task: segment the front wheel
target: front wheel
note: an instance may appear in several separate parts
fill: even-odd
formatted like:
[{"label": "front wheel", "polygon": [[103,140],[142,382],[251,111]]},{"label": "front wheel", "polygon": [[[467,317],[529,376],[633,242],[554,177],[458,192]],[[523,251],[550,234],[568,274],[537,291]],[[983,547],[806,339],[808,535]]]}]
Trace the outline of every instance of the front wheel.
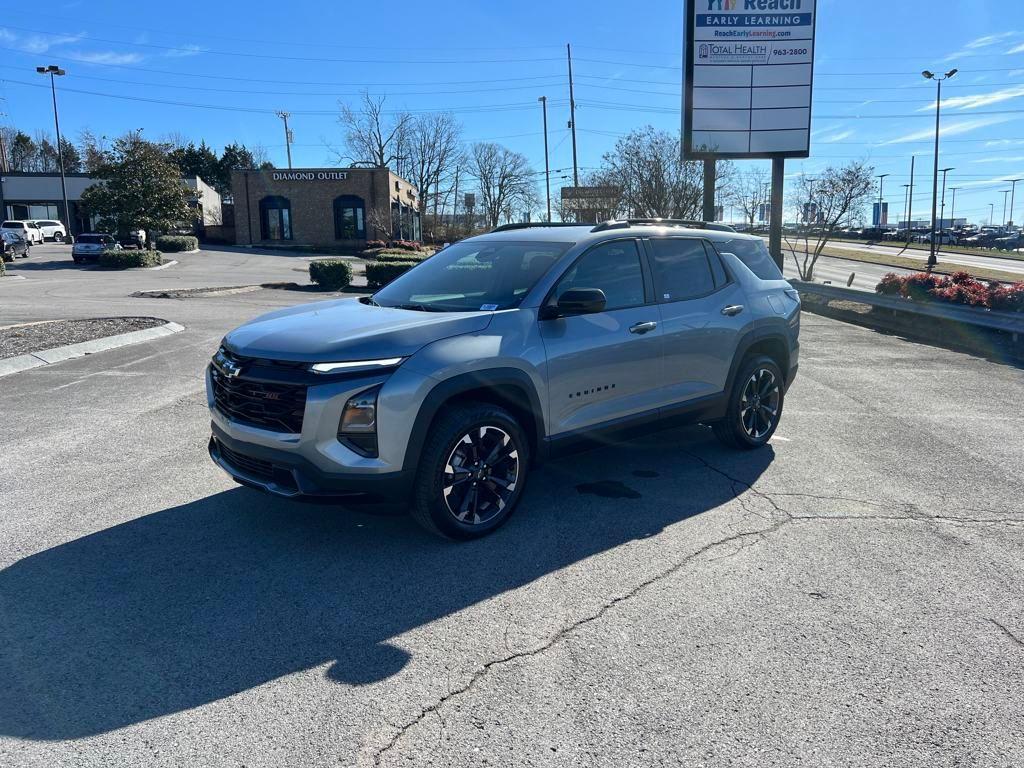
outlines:
[{"label": "front wheel", "polygon": [[414,518],[427,530],[452,539],[467,540],[486,535],[501,526],[512,513],[522,494],[529,466],[529,444],[524,431],[512,415],[500,407],[482,403],[452,407],[434,423],[425,444],[415,484],[411,511]]},{"label": "front wheel", "polygon": [[782,373],[775,361],[765,355],[747,359],[741,366],[730,395],[725,418],[712,426],[715,434],[722,443],[732,448],[751,449],[762,447],[770,440],[778,425],[782,413],[784,401],[784,382]]}]

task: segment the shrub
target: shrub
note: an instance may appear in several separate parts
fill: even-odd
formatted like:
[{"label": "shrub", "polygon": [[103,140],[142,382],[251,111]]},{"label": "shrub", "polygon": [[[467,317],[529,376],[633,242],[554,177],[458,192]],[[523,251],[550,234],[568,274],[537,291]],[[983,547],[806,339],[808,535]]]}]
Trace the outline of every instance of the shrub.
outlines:
[{"label": "shrub", "polygon": [[930,291],[942,287],[944,278],[936,275],[925,273],[917,273],[904,278],[901,294],[907,298],[920,301],[928,300]]},{"label": "shrub", "polygon": [[954,304],[983,307],[988,306],[989,292],[986,286],[972,279],[969,283],[956,283],[950,282],[929,291],[930,296],[937,301]]},{"label": "shrub", "polygon": [[419,242],[404,240],[395,240],[390,243],[390,247],[399,249],[405,251],[417,251],[421,250],[421,246]]},{"label": "shrub", "polygon": [[2,277],[5,273],[6,269],[5,262],[4,258],[0,258],[0,277]]},{"label": "shrub", "polygon": [[311,281],[326,290],[338,291],[350,285],[353,273],[350,261],[340,259],[314,260],[309,265],[309,273]]},{"label": "shrub", "polygon": [[402,252],[382,252],[375,255],[374,260],[378,263],[401,263],[412,262],[417,263],[428,257],[427,254],[404,253]]},{"label": "shrub", "polygon": [[366,265],[366,275],[368,283],[371,287],[380,287],[388,283],[396,278],[418,263],[415,261],[405,261],[403,262],[371,262]]},{"label": "shrub", "polygon": [[989,286],[989,303],[992,309],[1003,311],[1024,312],[1024,280],[1007,286],[992,282]]},{"label": "shrub", "polygon": [[156,238],[155,244],[158,250],[165,252],[180,252],[198,250],[198,239],[194,236],[170,235],[161,235]]},{"label": "shrub", "polygon": [[98,262],[101,267],[112,269],[123,269],[159,266],[162,262],[162,255],[160,251],[133,250],[107,250],[100,255]]},{"label": "shrub", "polygon": [[875,291],[880,294],[887,295],[900,295],[904,285],[904,278],[894,273],[887,273],[876,286]]},{"label": "shrub", "polygon": [[387,243],[383,240],[368,240],[366,246],[366,250],[381,249],[387,247]]}]

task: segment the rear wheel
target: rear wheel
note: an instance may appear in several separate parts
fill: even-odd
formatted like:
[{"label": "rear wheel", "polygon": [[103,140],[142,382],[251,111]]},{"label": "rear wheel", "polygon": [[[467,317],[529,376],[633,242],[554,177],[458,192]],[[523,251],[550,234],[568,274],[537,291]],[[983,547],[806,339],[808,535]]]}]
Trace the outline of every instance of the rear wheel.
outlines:
[{"label": "rear wheel", "polygon": [[722,421],[712,424],[715,435],[726,445],[733,448],[750,449],[762,447],[770,440],[778,425],[782,413],[784,401],[784,382],[781,370],[774,360],[766,356],[756,356],[744,361],[737,376],[728,402],[726,416]]},{"label": "rear wheel", "polygon": [[499,407],[481,403],[453,407],[435,422],[425,444],[413,493],[412,516],[426,529],[449,538],[464,540],[486,535],[502,525],[512,513],[522,494],[529,465],[529,445],[523,430],[511,414]]}]

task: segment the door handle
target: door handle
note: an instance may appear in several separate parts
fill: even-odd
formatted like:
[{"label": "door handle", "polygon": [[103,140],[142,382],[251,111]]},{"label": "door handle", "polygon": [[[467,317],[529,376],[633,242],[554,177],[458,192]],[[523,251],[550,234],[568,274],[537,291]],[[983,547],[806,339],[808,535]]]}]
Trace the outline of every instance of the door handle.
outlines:
[{"label": "door handle", "polygon": [[653,321],[648,321],[644,322],[639,322],[629,327],[629,332],[636,334],[643,334],[656,329],[657,323]]},{"label": "door handle", "polygon": [[744,305],[728,305],[721,310],[721,314],[728,316],[734,316],[740,314],[744,309]]}]

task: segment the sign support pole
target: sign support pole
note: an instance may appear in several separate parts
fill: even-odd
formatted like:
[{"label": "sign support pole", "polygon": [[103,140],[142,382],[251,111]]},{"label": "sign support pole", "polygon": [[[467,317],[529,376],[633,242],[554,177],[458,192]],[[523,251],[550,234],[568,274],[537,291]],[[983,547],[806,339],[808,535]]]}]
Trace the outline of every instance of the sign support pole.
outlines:
[{"label": "sign support pole", "polygon": [[703,212],[702,217],[705,222],[711,222],[715,221],[715,198],[716,176],[716,161],[712,159],[705,159],[703,162]]},{"label": "sign support pole", "polygon": [[783,266],[782,241],[783,213],[783,189],[785,173],[785,160],[781,158],[772,158],[772,177],[769,243],[769,250],[772,257],[781,270]]}]

